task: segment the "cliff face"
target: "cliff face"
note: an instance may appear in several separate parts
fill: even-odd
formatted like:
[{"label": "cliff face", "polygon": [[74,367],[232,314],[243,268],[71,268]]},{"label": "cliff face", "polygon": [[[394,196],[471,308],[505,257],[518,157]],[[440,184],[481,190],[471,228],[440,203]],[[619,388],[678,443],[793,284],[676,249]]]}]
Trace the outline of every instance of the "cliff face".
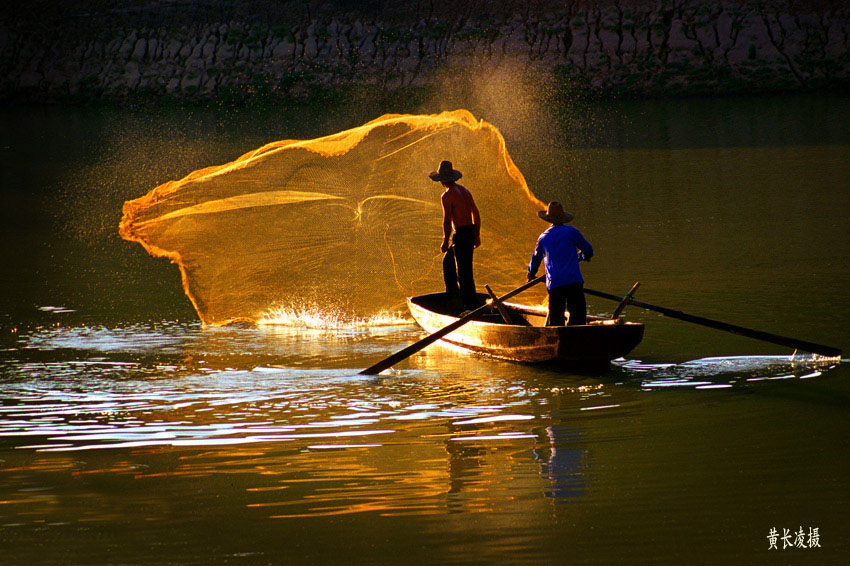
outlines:
[{"label": "cliff face", "polygon": [[58,29],[40,29],[7,19],[0,30],[0,97],[58,99],[69,97],[142,98],[164,96],[193,99],[305,96],[311,89],[366,84],[389,90],[428,85],[439,73],[450,69],[483,74],[505,69],[528,69],[553,75],[561,82],[587,92],[653,95],[701,92],[712,93],[829,88],[846,89],[850,81],[850,12],[847,2],[802,6],[788,2],[675,0],[621,2],[564,2],[515,9],[448,16],[417,12],[382,17],[380,10],[370,14],[335,9],[235,19],[198,23],[168,22],[159,5],[156,19],[148,15],[99,20],[95,32],[73,34],[74,20],[63,20]]}]

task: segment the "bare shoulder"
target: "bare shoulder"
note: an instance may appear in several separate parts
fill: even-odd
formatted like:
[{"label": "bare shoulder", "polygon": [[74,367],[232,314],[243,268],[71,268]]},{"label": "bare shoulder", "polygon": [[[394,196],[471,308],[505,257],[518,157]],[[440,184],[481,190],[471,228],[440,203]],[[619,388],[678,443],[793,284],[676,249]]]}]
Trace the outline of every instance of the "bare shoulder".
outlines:
[{"label": "bare shoulder", "polygon": [[472,193],[464,186],[459,184],[456,184],[456,186],[459,190],[460,195],[471,200],[474,200],[473,197]]},{"label": "bare shoulder", "polygon": [[468,191],[460,185],[456,184],[453,187],[449,188],[442,194],[442,198],[449,200],[454,200],[463,198],[465,194],[468,194]]}]

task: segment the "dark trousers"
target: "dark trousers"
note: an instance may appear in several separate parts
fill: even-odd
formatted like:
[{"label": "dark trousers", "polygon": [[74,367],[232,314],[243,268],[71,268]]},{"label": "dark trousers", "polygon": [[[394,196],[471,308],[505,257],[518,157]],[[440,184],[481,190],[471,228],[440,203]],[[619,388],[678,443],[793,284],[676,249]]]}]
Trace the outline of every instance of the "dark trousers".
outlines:
[{"label": "dark trousers", "polygon": [[473,275],[473,254],[476,231],[474,225],[459,227],[452,236],[452,244],[443,259],[443,273],[447,294],[454,297],[460,297],[464,308],[471,309],[479,307]]},{"label": "dark trousers", "polygon": [[583,290],[583,283],[579,282],[553,288],[548,291],[549,297],[549,313],[548,326],[563,326],[565,322],[564,312],[566,310],[570,313],[568,325],[582,325],[586,324],[586,305],[585,296]]}]

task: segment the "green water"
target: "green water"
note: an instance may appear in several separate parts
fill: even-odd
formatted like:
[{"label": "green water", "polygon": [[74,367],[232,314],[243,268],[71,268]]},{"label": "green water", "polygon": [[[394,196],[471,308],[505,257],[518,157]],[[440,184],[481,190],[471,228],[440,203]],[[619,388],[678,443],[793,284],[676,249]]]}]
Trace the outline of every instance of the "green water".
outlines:
[{"label": "green water", "polygon": [[[646,338],[631,355],[599,375],[566,374],[475,357],[440,347],[429,348],[382,377],[364,378],[356,372],[423,335],[403,318],[369,326],[331,320],[255,328],[203,328],[183,294],[176,268],[116,236],[123,201],[203,166],[226,162],[273,139],[314,137],[358,125],[386,111],[360,102],[328,109],[250,110],[16,109],[0,113],[0,181],[7,206],[0,208],[0,286],[0,549],[4,564],[421,564],[796,563],[835,564],[847,561],[850,494],[850,374],[845,363],[796,358],[785,348],[678,322],[629,307],[626,316],[646,324]],[[474,107],[470,110],[501,127],[512,156],[541,200],[562,199],[597,254],[583,269],[588,287],[618,293],[640,280],[640,300],[844,349],[850,348],[850,98],[803,97],[598,103],[538,111],[534,122]],[[817,528],[819,548],[783,548],[784,528],[793,537],[802,528],[806,547]],[[611,312],[613,304],[589,298],[590,312]],[[769,549],[770,529],[778,530],[777,549]]]}]

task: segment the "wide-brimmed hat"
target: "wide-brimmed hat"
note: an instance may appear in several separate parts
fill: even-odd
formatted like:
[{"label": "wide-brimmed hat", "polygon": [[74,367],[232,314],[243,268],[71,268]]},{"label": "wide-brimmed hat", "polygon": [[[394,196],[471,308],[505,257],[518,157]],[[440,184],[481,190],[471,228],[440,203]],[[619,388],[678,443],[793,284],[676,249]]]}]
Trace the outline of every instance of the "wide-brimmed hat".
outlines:
[{"label": "wide-brimmed hat", "polygon": [[454,169],[452,163],[449,161],[441,161],[438,171],[431,172],[429,176],[433,181],[440,182],[453,182],[458,180],[462,177],[462,173]]},{"label": "wide-brimmed hat", "polygon": [[538,216],[542,219],[553,224],[563,224],[568,223],[574,219],[574,215],[564,211],[563,207],[560,202],[553,201],[549,203],[546,211],[538,211]]}]

